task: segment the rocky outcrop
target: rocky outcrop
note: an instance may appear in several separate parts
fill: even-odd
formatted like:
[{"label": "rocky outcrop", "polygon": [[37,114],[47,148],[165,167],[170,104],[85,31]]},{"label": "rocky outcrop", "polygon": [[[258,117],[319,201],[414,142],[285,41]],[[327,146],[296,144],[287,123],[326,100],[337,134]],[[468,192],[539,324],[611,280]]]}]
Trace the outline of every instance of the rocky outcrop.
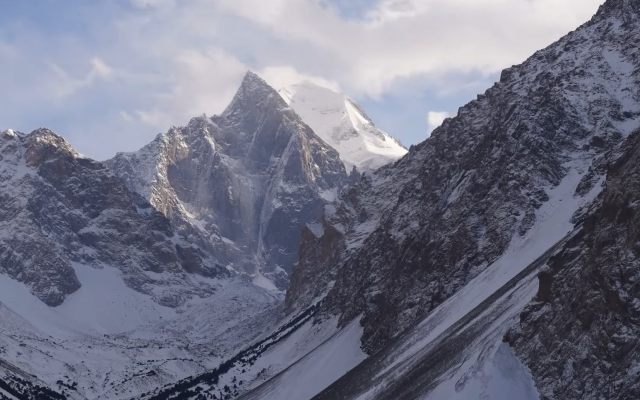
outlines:
[{"label": "rocky outcrop", "polygon": [[331,264],[335,263],[338,252],[338,247],[343,236],[333,225],[328,224],[324,216],[319,223],[309,224],[302,229],[299,257],[301,261],[293,266],[297,272],[292,275],[285,305],[287,310],[294,311],[297,304],[311,304],[314,300],[323,296],[330,287],[330,282],[336,277],[332,274],[323,273]]},{"label": "rocky outcrop", "polygon": [[505,337],[531,371],[543,399],[628,399],[640,397],[640,354],[639,346],[640,326],[639,256],[640,222],[640,131],[630,138],[621,157],[612,162],[609,168],[606,188],[585,222],[580,238],[568,243],[539,277],[539,290],[535,299],[521,314],[520,323]]},{"label": "rocky outcrop", "polygon": [[195,118],[185,127],[175,127],[136,153],[120,154],[107,162],[108,166],[125,180],[130,188],[146,197],[155,208],[165,214],[176,229],[189,237],[195,231],[207,238],[207,243],[197,242],[202,246],[208,246],[222,264],[229,265],[239,272],[265,274],[281,288],[286,288],[292,264],[297,260],[300,241],[300,232],[305,224],[318,221],[324,205],[332,201],[349,179],[337,152],[321,140],[282,99],[280,95],[255,74],[249,72],[228,108],[220,116]]},{"label": "rocky outcrop", "polygon": [[[363,314],[363,344],[368,352],[375,352],[397,334],[426,315],[499,257],[515,238],[523,236],[537,223],[541,206],[550,202],[561,204],[562,199],[554,197],[554,188],[565,180],[581,179],[575,194],[579,197],[598,190],[609,155],[640,123],[640,83],[638,50],[640,42],[636,0],[608,1],[592,20],[521,64],[504,71],[498,83],[460,110],[457,117],[445,121],[428,140],[410,149],[409,154],[396,163],[366,177],[334,207],[327,210],[325,219],[343,235],[331,264],[327,262],[318,281],[332,286],[325,303],[325,312],[340,315],[344,324]],[[316,290],[305,283],[306,268],[323,262],[316,252],[305,252],[311,258],[301,259],[293,274],[292,282],[303,282],[301,287],[291,287],[287,300],[290,309],[302,308]]]},{"label": "rocky outcrop", "polygon": [[0,271],[23,283],[39,298],[50,306],[56,306],[81,286],[73,268],[90,266],[95,268],[116,267],[120,269],[126,283],[132,288],[150,295],[159,303],[174,306],[184,301],[185,297],[194,294],[205,294],[213,289],[186,283],[182,276],[186,272],[196,272],[204,276],[219,277],[228,276],[227,270],[217,265],[206,252],[176,235],[167,219],[140,196],[129,191],[124,182],[100,163],[79,155],[64,139],[47,129],[39,129],[27,135],[0,132],[0,227]]}]

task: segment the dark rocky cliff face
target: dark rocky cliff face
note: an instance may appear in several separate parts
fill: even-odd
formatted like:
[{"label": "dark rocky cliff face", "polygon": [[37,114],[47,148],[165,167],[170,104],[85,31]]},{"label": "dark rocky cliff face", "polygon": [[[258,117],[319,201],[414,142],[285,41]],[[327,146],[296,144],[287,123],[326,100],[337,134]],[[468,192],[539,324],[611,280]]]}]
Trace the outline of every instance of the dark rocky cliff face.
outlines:
[{"label": "dark rocky cliff face", "polygon": [[[287,302],[289,310],[304,307],[306,302],[331,288],[324,306],[327,312],[340,315],[345,324],[363,313],[364,346],[369,353],[381,348],[389,339],[426,315],[499,257],[516,237],[525,235],[538,221],[538,211],[543,204],[563,201],[549,196],[563,180],[578,177],[580,182],[574,196],[581,197],[598,191],[609,155],[640,123],[640,32],[637,0],[608,1],[591,21],[519,65],[504,71],[499,82],[478,98],[460,109],[456,118],[446,120],[427,141],[411,148],[409,154],[395,164],[366,177],[334,207],[326,208],[326,221],[343,236],[339,241],[327,240],[336,253],[328,258],[315,251],[304,250],[299,264],[294,270]],[[318,240],[307,234],[303,249]],[[317,277],[309,284],[310,267]]]},{"label": "dark rocky cliff face", "polygon": [[[81,287],[74,270],[74,264],[99,268],[111,266],[121,269],[125,282],[132,288],[150,295],[161,304],[176,305],[182,302],[187,295],[208,292],[206,288],[192,286],[181,279],[183,272],[194,272],[209,276],[227,276],[228,272],[214,263],[208,254],[196,246],[188,243],[174,233],[168,220],[140,196],[129,191],[123,181],[112,173],[101,163],[82,157],[61,137],[46,129],[39,129],[28,135],[0,133],[0,249],[0,270],[27,285],[34,294],[51,307],[61,304],[66,296]],[[161,278],[154,278],[147,272],[164,273]]]},{"label": "dark rocky cliff face", "polygon": [[506,339],[515,349],[518,355],[531,370],[543,399],[625,399],[640,398],[640,351],[638,347],[640,335],[640,250],[640,203],[640,131],[629,138],[621,156],[610,164],[606,187],[586,220],[580,237],[568,244],[539,276],[539,289],[536,299],[522,312],[520,324],[507,333]]},{"label": "dark rocky cliff face", "polygon": [[229,265],[238,271],[250,274],[262,272],[284,289],[288,283],[288,274],[298,257],[301,231],[305,224],[319,220],[324,206],[347,184],[348,178],[338,153],[320,139],[283,100],[279,94],[256,75],[249,72],[228,108],[220,116],[195,118],[185,127],[172,129],[138,152],[118,155],[106,164],[124,179],[130,188],[146,197],[155,208],[169,217],[174,227],[187,235],[198,232],[207,238],[207,243],[197,243],[211,249],[221,264]]}]

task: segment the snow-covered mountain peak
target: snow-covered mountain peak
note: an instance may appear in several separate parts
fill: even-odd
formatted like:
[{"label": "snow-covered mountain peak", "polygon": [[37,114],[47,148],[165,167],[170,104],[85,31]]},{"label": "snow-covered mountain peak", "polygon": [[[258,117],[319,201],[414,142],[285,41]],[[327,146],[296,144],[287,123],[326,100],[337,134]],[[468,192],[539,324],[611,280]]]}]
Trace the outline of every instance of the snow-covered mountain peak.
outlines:
[{"label": "snow-covered mountain peak", "polygon": [[62,137],[50,130],[45,128],[40,128],[26,135],[26,160],[28,165],[32,166],[36,166],[54,157],[61,156],[69,156],[75,158],[84,157],[79,153]]},{"label": "snow-covered mountain peak", "polygon": [[171,127],[167,133],[161,134],[161,141],[166,145],[168,145],[178,151],[182,149],[183,152],[188,152],[204,143],[213,150],[217,149],[211,133],[211,129],[215,129],[215,125],[205,113],[200,116],[195,117],[190,120],[186,127]]},{"label": "snow-covered mountain peak", "polygon": [[140,194],[169,219],[178,232],[205,238],[200,244],[216,255],[218,263],[235,271],[259,278],[262,274],[277,284],[281,290],[289,283],[287,276],[296,260],[302,225],[320,219],[324,205],[334,197],[348,182],[347,174],[337,152],[315,134],[273,88],[254,73],[248,72],[232,101],[223,113],[209,118],[205,115],[191,119],[187,126],[173,127],[136,153],[120,154],[106,162],[107,166],[125,181],[129,189]]},{"label": "snow-covered mountain peak", "polygon": [[67,148],[71,149],[71,146],[67,143],[65,139],[48,129],[44,128],[40,128],[32,132],[26,136],[29,144],[32,145],[51,145],[51,146]]},{"label": "snow-covered mountain peak", "polygon": [[401,143],[376,127],[371,120],[357,103],[345,95],[307,81],[280,89],[279,93],[283,100],[298,113],[304,122],[310,126],[319,137],[338,151],[348,171],[354,166],[363,171],[376,169],[403,156],[407,151]]},{"label": "snow-covered mountain peak", "polygon": [[0,132],[2,133],[2,134],[9,137],[15,137],[16,135],[16,134],[13,129],[8,129]]},{"label": "snow-covered mountain peak", "polygon": [[206,114],[202,114],[202,115],[193,118],[189,121],[188,126],[192,128],[205,128],[213,123],[211,121]]}]

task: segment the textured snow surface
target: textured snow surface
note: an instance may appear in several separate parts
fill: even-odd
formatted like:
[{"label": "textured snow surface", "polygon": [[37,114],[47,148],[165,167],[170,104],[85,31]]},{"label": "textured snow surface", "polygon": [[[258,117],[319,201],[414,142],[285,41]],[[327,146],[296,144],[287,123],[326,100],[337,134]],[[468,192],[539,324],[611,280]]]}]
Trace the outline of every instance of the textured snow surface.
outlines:
[{"label": "textured snow surface", "polygon": [[109,268],[97,269],[83,265],[75,265],[75,271],[82,285],[80,289],[74,293],[60,306],[53,310],[70,320],[72,326],[87,326],[98,333],[109,334],[124,332],[132,330],[142,325],[154,322],[164,318],[176,317],[176,310],[156,304],[151,298],[128,288],[124,283],[117,269]]},{"label": "textured snow surface", "polygon": [[314,84],[310,82],[304,82],[281,89],[279,93],[313,131],[328,144],[337,150],[348,172],[355,166],[361,171],[373,170],[398,159],[405,155],[407,151],[401,143],[376,127],[363,111],[355,102],[344,95]]},{"label": "textured snow surface", "polygon": [[[358,319],[335,334],[257,390],[242,397],[244,399],[258,399],[269,400],[292,399],[305,400],[310,399],[365,359],[366,355],[360,348],[359,344],[362,331]],[[275,348],[271,355],[267,355],[262,363],[273,362],[274,356],[286,360],[300,353],[300,349],[296,349],[298,342],[294,340],[288,340],[287,342]],[[301,331],[298,335],[305,334]]]},{"label": "textured snow surface", "polygon": [[[533,400],[539,397],[529,373],[512,354],[510,349],[501,342],[506,330],[516,321],[521,310],[536,293],[537,285],[534,272],[522,279],[516,287],[493,301],[486,309],[463,322],[461,326],[454,328],[477,307],[506,282],[500,279],[494,281],[488,276],[480,276],[467,286],[476,286],[475,290],[461,291],[445,303],[421,323],[402,335],[401,339],[372,357],[372,363],[363,362],[363,368],[352,380],[340,381],[335,385],[347,387],[363,377],[369,381],[360,395],[340,397],[341,391],[324,393],[319,399],[339,398],[364,400],[375,399],[387,399],[394,387],[414,385],[417,389],[408,397],[429,400],[451,399],[455,400],[514,399]],[[419,370],[425,363],[433,363],[427,369]],[[437,358],[448,360],[439,365]],[[407,376],[408,382],[402,382]],[[456,342],[456,337],[463,337]],[[457,349],[461,354],[455,355]]]},{"label": "textured snow surface", "polygon": [[253,279],[253,284],[259,287],[269,290],[274,291],[274,292],[279,290],[278,289],[273,283],[273,282],[268,279],[259,271],[257,271]]},{"label": "textured snow surface", "polygon": [[24,285],[4,275],[0,275],[0,301],[40,330],[49,334],[56,331],[64,338],[69,329],[87,334],[111,334],[129,331],[147,323],[155,322],[163,318],[176,317],[176,310],[156,304],[151,298],[126,287],[118,270],[114,268],[97,269],[83,265],[75,265],[75,270],[82,285],[80,289],[74,293],[59,307],[51,308],[32,295]]},{"label": "textured snow surface", "polygon": [[[521,363],[507,344],[498,341],[488,354],[479,353],[475,354],[466,362],[462,365],[459,372],[443,383],[433,392],[422,400],[438,400],[442,399],[453,400],[536,400],[540,398],[531,375]],[[483,370],[473,370],[474,363],[479,361],[485,356]],[[465,378],[469,380],[463,386],[455,384]],[[473,375],[469,378],[461,371],[473,371]]]},{"label": "textured snow surface", "polygon": [[[94,298],[92,305],[107,308],[100,300],[105,291],[124,285],[150,296],[159,304],[176,307],[194,296],[205,297],[213,293],[216,287],[213,280],[201,280],[195,275],[224,278],[230,274],[184,235],[177,235],[170,227],[169,220],[156,211],[143,199],[127,190],[122,180],[115,176],[100,163],[81,157],[63,138],[46,129],[40,129],[26,135],[18,133],[14,136],[0,135],[0,246],[1,272],[25,285],[42,301],[51,306],[57,306],[82,287],[78,273],[102,271],[103,276],[83,276],[87,286],[81,296]],[[121,297],[110,310],[139,301]],[[134,323],[145,322],[144,317],[132,316]],[[104,267],[116,267],[120,275],[109,275],[113,269]],[[92,268],[77,268],[81,264]],[[102,327],[108,331],[114,327]]]},{"label": "textured snow surface", "polygon": [[[140,397],[141,399],[172,398],[182,398],[190,393],[199,392],[218,396],[223,399],[231,399],[239,395],[241,399],[308,399],[338,378],[366,357],[359,346],[362,331],[357,320],[343,330],[338,328],[337,318],[315,319],[319,304],[315,304],[303,312],[285,317],[267,333],[247,344],[238,352],[222,361],[220,368],[210,369],[205,373],[194,374],[176,385],[160,388]],[[232,389],[227,392],[226,386]]]},{"label": "textured snow surface", "polygon": [[203,299],[195,298],[177,309],[160,306],[149,297],[126,287],[117,268],[96,269],[83,265],[73,265],[83,286],[58,307],[50,308],[33,295],[24,285],[4,275],[0,276],[0,373],[7,365],[36,376],[50,387],[59,391],[58,379],[67,384],[78,381],[78,393],[89,399],[129,398],[216,366],[223,360],[275,327],[281,317],[279,297],[246,281],[234,279],[214,282],[219,289],[210,297]]}]

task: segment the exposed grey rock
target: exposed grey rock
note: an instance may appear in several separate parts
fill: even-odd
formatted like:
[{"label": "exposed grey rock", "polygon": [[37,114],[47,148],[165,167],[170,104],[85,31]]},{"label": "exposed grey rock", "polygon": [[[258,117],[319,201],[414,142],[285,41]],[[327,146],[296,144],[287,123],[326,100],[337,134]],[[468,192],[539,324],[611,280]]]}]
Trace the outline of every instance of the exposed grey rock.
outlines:
[{"label": "exposed grey rock", "polygon": [[175,228],[190,238],[192,233],[198,232],[206,237],[207,243],[197,242],[202,246],[208,246],[222,264],[229,264],[238,271],[250,274],[263,272],[281,288],[286,288],[291,265],[297,260],[301,229],[305,224],[319,219],[323,208],[348,182],[347,174],[337,152],[321,140],[282,99],[280,95],[255,74],[249,72],[231,103],[222,114],[209,119],[204,116],[194,119],[185,127],[174,127],[138,152],[118,155],[106,164],[124,179],[130,188],[146,197],[156,209],[167,215]]},{"label": "exposed grey rock", "polygon": [[[182,302],[186,296],[211,292],[212,288],[189,283],[184,278],[185,272],[196,272],[205,276],[220,277],[230,275],[225,269],[216,265],[205,251],[177,236],[172,229],[168,219],[153,209],[149,203],[138,195],[129,191],[123,181],[100,163],[79,155],[64,139],[47,129],[39,129],[29,134],[0,135],[0,271],[22,282],[39,298],[51,307],[61,304],[67,296],[81,286],[73,268],[78,266],[100,268],[107,266],[119,268],[127,285],[139,291],[150,295],[161,304],[174,306]],[[147,273],[166,273],[161,275]]]},{"label": "exposed grey rock", "polygon": [[563,250],[539,276],[539,289],[536,298],[521,314],[520,322],[505,337],[532,372],[543,399],[631,399],[640,397],[640,292],[637,285],[640,280],[640,267],[638,243],[640,239],[640,204],[640,131],[629,138],[623,156],[612,162],[609,168],[606,188],[586,219],[580,236],[567,244]]}]

